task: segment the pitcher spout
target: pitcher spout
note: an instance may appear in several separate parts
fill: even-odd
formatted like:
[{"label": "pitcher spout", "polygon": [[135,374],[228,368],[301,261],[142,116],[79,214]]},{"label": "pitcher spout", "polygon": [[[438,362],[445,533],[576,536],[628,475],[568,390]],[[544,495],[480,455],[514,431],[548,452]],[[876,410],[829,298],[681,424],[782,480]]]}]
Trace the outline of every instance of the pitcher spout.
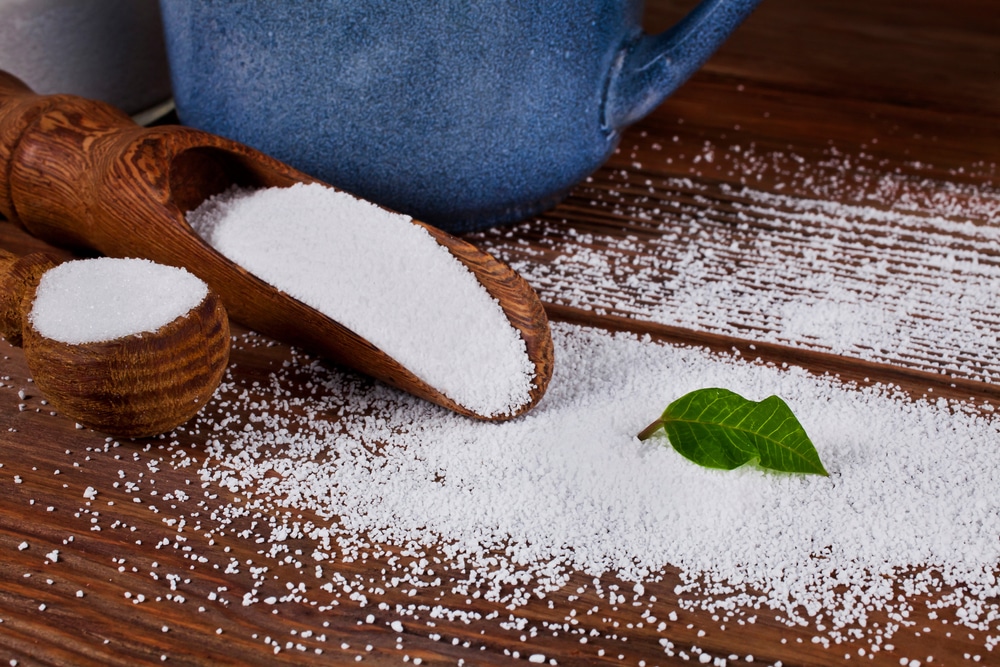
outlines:
[{"label": "pitcher spout", "polygon": [[619,130],[647,115],[696,71],[758,5],[761,0],[703,0],[685,18],[665,32],[655,35],[642,34],[619,53],[611,74],[604,106],[604,127],[610,131]]}]

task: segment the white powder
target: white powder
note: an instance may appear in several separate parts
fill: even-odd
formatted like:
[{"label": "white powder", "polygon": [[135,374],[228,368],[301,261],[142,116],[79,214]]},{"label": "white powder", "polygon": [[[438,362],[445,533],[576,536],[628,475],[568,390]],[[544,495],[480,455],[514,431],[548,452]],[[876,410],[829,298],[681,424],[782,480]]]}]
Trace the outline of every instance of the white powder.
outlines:
[{"label": "white powder", "polygon": [[235,189],[211,199],[187,215],[188,223],[214,248],[266,282],[332,318],[380,348],[428,384],[469,410],[484,416],[511,414],[530,400],[534,370],[519,332],[510,325],[501,307],[463,264],[410,219],[322,185],[300,185],[251,191]]},{"label": "white powder", "polygon": [[[239,417],[226,417],[227,442],[215,441],[202,477],[254,499],[242,511],[280,516],[281,507],[313,511],[329,523],[304,528],[316,542],[356,556],[375,545],[435,545],[446,557],[453,577],[496,601],[516,606],[564,585],[574,570],[597,576],[610,572],[636,583],[656,578],[664,567],[679,567],[684,585],[678,589],[682,604],[718,609],[770,607],[791,621],[826,614],[825,631],[836,638],[845,628],[863,629],[870,614],[903,610],[938,581],[956,590],[937,605],[959,608],[965,623],[998,611],[982,601],[1000,593],[994,574],[1000,555],[1000,505],[994,489],[1000,474],[1000,420],[969,406],[910,400],[891,388],[845,386],[833,379],[636,338],[558,324],[553,327],[559,364],[545,403],[521,419],[501,424],[483,424],[447,415],[389,389],[359,391],[350,380],[309,363],[272,378],[272,388],[227,387],[220,398],[252,413],[245,428]],[[642,443],[633,436],[681,394],[706,386],[724,386],[756,400],[775,392],[786,399],[815,443],[831,477],[778,474],[750,468],[727,472],[699,468],[656,440]],[[322,386],[321,396],[290,401],[277,398],[297,373]],[[280,545],[291,531],[279,522],[268,541]],[[329,548],[317,547],[316,558],[337,559]],[[258,405],[267,405],[270,414],[252,414]]]},{"label": "white powder", "polygon": [[79,344],[103,341],[154,331],[182,316],[202,302],[208,293],[206,284],[184,269],[166,266],[142,259],[95,258],[71,261],[59,265],[42,275],[29,316],[31,323],[40,334],[48,338],[70,344]]}]

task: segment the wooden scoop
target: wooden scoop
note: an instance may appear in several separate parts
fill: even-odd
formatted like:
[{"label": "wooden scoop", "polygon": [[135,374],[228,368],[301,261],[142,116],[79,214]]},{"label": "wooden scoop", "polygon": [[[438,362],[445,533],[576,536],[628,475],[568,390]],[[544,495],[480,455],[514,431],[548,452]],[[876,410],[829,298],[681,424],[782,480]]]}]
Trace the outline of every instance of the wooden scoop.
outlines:
[{"label": "wooden scoop", "polygon": [[23,346],[26,360],[36,385],[56,410],[84,425],[115,436],[144,437],[169,431],[193,417],[212,396],[222,379],[229,359],[230,333],[227,316],[218,296],[212,291],[194,308],[155,331],[105,341],[73,344],[45,337],[33,325],[29,316],[35,299],[36,288],[44,273],[55,265],[42,253],[18,257],[0,250],[0,334],[12,344]]},{"label": "wooden scoop", "polygon": [[[256,331],[303,348],[457,412],[481,418],[428,385],[381,350],[337,322],[272,287],[218,253],[191,229],[183,215],[233,185],[256,188],[318,181],[248,146],[193,129],[176,126],[142,128],[121,112],[105,104],[66,95],[38,96],[14,76],[0,72],[0,213],[38,237],[55,244],[89,248],[116,257],[133,256],[188,269],[220,295],[231,318]],[[553,352],[547,317],[535,292],[513,269],[472,245],[428,225],[416,221],[473,272],[485,289],[499,301],[512,326],[519,330],[535,369],[534,388],[527,403],[514,413],[526,412],[542,397],[552,374]]]}]

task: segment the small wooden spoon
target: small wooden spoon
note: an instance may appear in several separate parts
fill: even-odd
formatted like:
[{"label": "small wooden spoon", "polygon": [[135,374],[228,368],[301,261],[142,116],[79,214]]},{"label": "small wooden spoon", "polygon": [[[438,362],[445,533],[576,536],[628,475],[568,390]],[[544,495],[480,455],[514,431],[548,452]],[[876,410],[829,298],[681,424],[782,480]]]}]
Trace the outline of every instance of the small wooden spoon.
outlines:
[{"label": "small wooden spoon", "polygon": [[219,297],[212,291],[192,310],[154,331],[98,342],[72,344],[45,337],[36,330],[29,317],[39,280],[54,264],[43,254],[18,257],[0,250],[0,333],[11,343],[22,347],[35,384],[56,410],[83,425],[113,435],[127,437],[145,437],[169,431],[193,417],[212,396],[222,379],[229,359],[230,333],[227,315]]},{"label": "small wooden spoon", "polygon": [[[38,96],[14,76],[0,72],[0,213],[38,237],[56,244],[89,248],[114,257],[143,257],[162,264],[187,268],[220,295],[231,318],[256,331],[303,348],[457,412],[482,418],[443,395],[369,342],[320,312],[277,290],[215,251],[190,228],[183,214],[233,185],[256,188],[318,182],[313,178],[247,146],[197,130],[176,126],[141,128],[125,114],[105,104],[67,95]],[[543,396],[552,374],[553,348],[546,314],[535,292],[514,270],[485,252],[442,231],[415,221],[472,271],[482,285],[500,303],[511,324],[520,331],[536,373],[529,401],[506,419],[529,410]],[[484,378],[493,370],[482,369]]]}]

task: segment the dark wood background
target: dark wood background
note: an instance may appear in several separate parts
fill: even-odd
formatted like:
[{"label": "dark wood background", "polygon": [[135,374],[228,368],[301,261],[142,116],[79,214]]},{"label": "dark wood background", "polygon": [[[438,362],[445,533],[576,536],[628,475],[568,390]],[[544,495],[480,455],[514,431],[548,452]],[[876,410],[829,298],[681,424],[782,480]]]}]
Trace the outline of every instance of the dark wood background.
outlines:
[{"label": "dark wood background", "polygon": [[[0,342],[0,658],[22,665],[336,664],[362,657],[361,664],[439,664],[494,665],[515,663],[511,651],[539,652],[561,664],[684,664],[697,658],[667,657],[653,627],[639,627],[641,608],[621,607],[598,616],[582,613],[599,602],[589,593],[574,600],[570,589],[516,612],[537,625],[562,622],[576,609],[578,625],[595,631],[595,641],[583,646],[574,635],[542,633],[527,651],[518,631],[505,629],[495,621],[437,621],[438,642],[424,622],[406,623],[402,634],[392,629],[393,613],[344,604],[324,613],[303,601],[243,607],[239,600],[254,585],[249,572],[225,574],[229,560],[261,562],[256,543],[230,533],[212,539],[165,524],[172,510],[156,489],[194,488],[205,495],[203,513],[223,504],[186,469],[157,463],[164,455],[163,440],[124,442],[112,448],[102,434],[76,428],[71,420],[55,415],[32,388],[21,351]],[[646,212],[678,202],[725,225],[725,211],[734,206],[747,171],[729,147],[750,146],[771,164],[755,163],[753,186],[759,191],[878,205],[880,177],[894,177],[928,200],[996,189],[995,161],[1000,153],[1000,14],[989,0],[881,0],[767,0],[712,60],[666,103],[627,132],[617,155],[555,210],[515,228],[513,235],[483,233],[469,237],[513,261],[530,261],[541,267],[559,260],[559,234],[622,236],[648,228]],[[632,311],[588,309],[571,276],[537,284],[552,318],[653,334],[662,339],[739,349],[823,372],[833,370],[850,379],[893,381],[915,396],[933,388],[940,394],[996,401],[997,386],[976,372],[943,372],[934,359],[851,358],[805,344],[756,341],[754,328],[707,331],[644,321]],[[666,633],[681,651],[695,645],[714,656],[754,654],[756,664],[837,665],[861,660],[854,645],[823,647],[812,642],[813,630],[788,627],[763,614],[756,624],[719,628],[709,614],[682,611]],[[863,657],[868,665],[900,665],[900,656],[934,656],[933,665],[1000,664],[1000,658],[985,650],[982,632],[920,633],[924,619],[916,612],[915,627],[893,638],[897,649]],[[292,354],[285,346],[242,343],[233,348],[236,382],[262,380]],[[671,25],[693,2],[657,0],[646,8],[650,31]],[[0,223],[0,247],[19,253],[46,247],[6,223]],[[662,582],[647,589],[658,598],[658,616],[676,609],[676,572],[666,571]],[[440,592],[446,605],[487,614],[504,609]],[[852,158],[855,172],[829,166],[831,153]],[[308,575],[276,567],[274,586]],[[970,205],[972,223],[993,226],[999,221]],[[414,601],[391,589],[384,598],[390,607]],[[991,368],[997,361],[985,347],[976,361]],[[983,262],[997,262],[996,248],[981,248]],[[365,577],[365,564],[354,562],[341,568]],[[619,287],[622,302],[641,297]],[[703,159],[706,145],[717,149],[712,162]],[[100,491],[97,500],[83,497],[88,486]],[[627,642],[611,638],[627,626]],[[118,479],[143,480],[128,489]],[[690,180],[690,190],[677,185],[680,176]],[[941,349],[943,361],[958,351]],[[201,455],[197,441],[188,453]]]}]

